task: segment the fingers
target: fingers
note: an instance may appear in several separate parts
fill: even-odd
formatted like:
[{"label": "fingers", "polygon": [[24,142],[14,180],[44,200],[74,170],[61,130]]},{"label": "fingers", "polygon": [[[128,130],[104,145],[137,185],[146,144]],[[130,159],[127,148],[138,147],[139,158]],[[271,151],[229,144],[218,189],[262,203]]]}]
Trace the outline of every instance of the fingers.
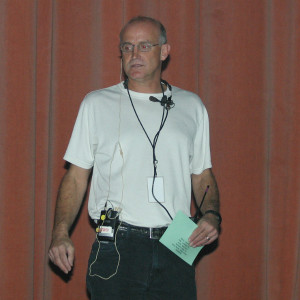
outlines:
[{"label": "fingers", "polygon": [[198,223],[198,227],[194,230],[189,239],[190,245],[192,247],[197,247],[206,245],[210,244],[216,240],[218,238],[219,234],[217,229],[206,221],[201,221]]},{"label": "fingers", "polygon": [[74,259],[74,248],[72,244],[72,243],[64,241],[65,242],[60,242],[52,243],[52,244],[49,250],[49,257],[52,262],[62,270],[66,274],[72,270]]},{"label": "fingers", "polygon": [[74,247],[70,247],[70,248],[67,253],[68,255],[68,261],[71,268],[73,267],[74,257]]}]

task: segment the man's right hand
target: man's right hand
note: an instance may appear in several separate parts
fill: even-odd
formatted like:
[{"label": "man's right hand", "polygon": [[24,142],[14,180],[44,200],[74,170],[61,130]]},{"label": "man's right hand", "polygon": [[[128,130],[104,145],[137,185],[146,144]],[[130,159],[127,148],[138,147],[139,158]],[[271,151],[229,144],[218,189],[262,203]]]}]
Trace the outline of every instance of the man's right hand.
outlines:
[{"label": "man's right hand", "polygon": [[63,236],[65,237],[54,237],[52,240],[49,250],[49,256],[51,261],[57,266],[65,273],[68,274],[71,270],[73,266],[74,258],[74,246],[71,240],[68,236]]}]

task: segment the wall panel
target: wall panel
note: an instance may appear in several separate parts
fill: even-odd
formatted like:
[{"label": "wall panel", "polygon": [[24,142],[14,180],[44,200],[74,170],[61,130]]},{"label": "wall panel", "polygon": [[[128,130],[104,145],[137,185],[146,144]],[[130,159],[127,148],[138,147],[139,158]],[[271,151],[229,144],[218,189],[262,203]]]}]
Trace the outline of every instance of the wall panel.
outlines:
[{"label": "wall panel", "polygon": [[199,299],[223,300],[242,299],[256,300],[298,299],[300,295],[299,281],[300,183],[298,174],[300,170],[299,155],[300,145],[299,58],[299,4],[295,1],[267,0],[263,1],[169,0],[115,0],[67,1],[44,0],[9,1],[0,2],[0,229],[1,299],[88,299],[85,287],[86,267],[94,232],[90,224],[85,200],[72,237],[76,248],[76,264],[71,276],[62,275],[56,268],[49,264],[47,252],[50,242],[56,196],[60,181],[65,171],[63,157],[81,101],[89,91],[117,83],[120,79],[119,29],[134,15],[148,15],[159,19],[165,24],[172,49],[169,63],[162,76],[172,84],[198,93],[209,110],[213,166],[221,193],[221,209],[224,220],[220,239],[216,249],[206,248],[196,268]]}]

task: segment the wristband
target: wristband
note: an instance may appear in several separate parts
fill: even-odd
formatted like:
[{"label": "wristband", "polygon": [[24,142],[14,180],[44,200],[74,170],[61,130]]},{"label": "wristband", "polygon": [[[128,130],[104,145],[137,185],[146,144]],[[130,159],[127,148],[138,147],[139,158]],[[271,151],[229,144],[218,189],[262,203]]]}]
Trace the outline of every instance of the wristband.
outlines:
[{"label": "wristband", "polygon": [[222,218],[220,214],[221,213],[216,212],[218,211],[211,210],[207,210],[204,214],[204,215],[209,214],[213,214],[217,219],[219,223],[219,226],[222,222]]}]

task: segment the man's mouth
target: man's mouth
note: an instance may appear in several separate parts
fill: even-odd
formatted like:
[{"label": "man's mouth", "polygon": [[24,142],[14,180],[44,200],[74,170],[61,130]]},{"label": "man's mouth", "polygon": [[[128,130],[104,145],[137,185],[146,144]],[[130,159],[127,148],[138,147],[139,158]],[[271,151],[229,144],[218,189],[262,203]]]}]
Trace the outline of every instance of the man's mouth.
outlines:
[{"label": "man's mouth", "polygon": [[133,64],[129,67],[134,68],[139,68],[143,66],[144,65],[136,63],[134,64]]}]

